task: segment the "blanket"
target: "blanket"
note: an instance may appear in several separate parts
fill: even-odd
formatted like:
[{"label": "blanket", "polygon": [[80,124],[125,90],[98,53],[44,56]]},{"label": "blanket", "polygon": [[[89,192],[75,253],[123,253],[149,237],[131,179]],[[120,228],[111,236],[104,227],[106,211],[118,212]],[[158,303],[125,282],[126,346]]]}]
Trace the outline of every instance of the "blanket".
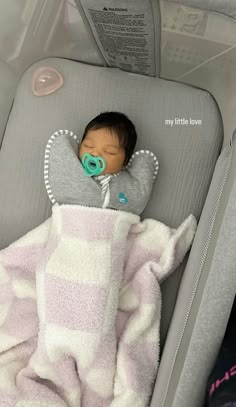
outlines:
[{"label": "blanket", "polygon": [[158,221],[148,219],[141,222],[139,215],[108,209],[101,209],[67,204],[54,206],[51,218],[0,252],[0,407],[148,407],[159,364],[159,333],[161,310],[161,282],[170,275],[182,261],[192,242],[196,228],[196,219],[191,215],[175,230]]}]

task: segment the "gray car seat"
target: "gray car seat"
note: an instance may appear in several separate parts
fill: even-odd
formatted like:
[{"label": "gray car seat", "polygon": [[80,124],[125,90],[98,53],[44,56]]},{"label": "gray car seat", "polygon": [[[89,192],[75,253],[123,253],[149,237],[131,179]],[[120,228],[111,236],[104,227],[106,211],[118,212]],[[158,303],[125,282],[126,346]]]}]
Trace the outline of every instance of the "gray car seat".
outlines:
[{"label": "gray car seat", "polygon": [[[192,212],[199,221],[198,229],[190,254],[175,273],[162,285],[163,302],[161,332],[162,356],[152,401],[151,407],[201,407],[204,397],[205,383],[217,353],[233,300],[235,285],[232,272],[233,254],[229,253],[229,232],[235,238],[234,225],[230,223],[232,208],[236,200],[233,185],[235,177],[235,138],[221,151],[223,140],[223,132],[221,116],[215,101],[208,92],[182,84],[120,71],[116,69],[97,67],[58,58],[49,58],[32,65],[23,75],[18,85],[13,105],[3,137],[0,154],[0,248],[4,247],[41,223],[51,215],[51,205],[44,186],[43,175],[44,150],[50,135],[59,129],[68,129],[79,135],[89,120],[102,111],[115,110],[125,112],[135,124],[138,135],[137,149],[150,149],[157,155],[160,166],[158,177],[149,203],[142,217],[153,217],[175,228]],[[32,91],[32,80],[35,70],[43,66],[55,67],[64,79],[64,85],[56,92],[46,96],[35,96]],[[222,273],[222,247],[229,255],[227,270]],[[181,124],[182,117],[189,121]],[[197,383],[193,367],[197,373]],[[215,309],[218,313],[215,321]],[[229,223],[230,231],[226,228]]]}]

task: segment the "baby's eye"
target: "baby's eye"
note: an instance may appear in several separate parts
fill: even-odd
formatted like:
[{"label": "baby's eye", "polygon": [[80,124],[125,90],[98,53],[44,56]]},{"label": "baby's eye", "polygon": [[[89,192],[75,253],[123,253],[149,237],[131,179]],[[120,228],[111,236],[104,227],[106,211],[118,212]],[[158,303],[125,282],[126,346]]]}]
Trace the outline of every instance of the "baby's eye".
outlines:
[{"label": "baby's eye", "polygon": [[108,151],[105,151],[106,154],[112,155],[116,155],[116,153]]},{"label": "baby's eye", "polygon": [[93,146],[92,145],[84,144],[82,145],[86,148],[93,148]]}]

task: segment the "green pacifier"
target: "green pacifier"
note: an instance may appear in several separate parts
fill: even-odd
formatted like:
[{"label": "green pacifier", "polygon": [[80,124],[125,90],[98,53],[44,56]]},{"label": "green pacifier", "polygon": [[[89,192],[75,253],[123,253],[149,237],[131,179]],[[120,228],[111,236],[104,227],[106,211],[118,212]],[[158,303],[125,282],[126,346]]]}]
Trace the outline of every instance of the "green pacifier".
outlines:
[{"label": "green pacifier", "polygon": [[84,170],[86,176],[96,176],[101,174],[104,170],[106,166],[105,160],[101,157],[100,156],[96,157],[91,155],[88,153],[84,153],[82,156],[82,163]]}]

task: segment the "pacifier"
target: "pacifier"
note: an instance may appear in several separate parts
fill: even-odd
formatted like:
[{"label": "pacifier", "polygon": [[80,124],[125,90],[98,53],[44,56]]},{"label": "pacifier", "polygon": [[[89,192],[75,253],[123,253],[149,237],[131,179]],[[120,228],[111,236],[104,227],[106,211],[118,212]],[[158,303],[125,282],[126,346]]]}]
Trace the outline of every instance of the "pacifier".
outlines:
[{"label": "pacifier", "polygon": [[104,170],[106,166],[105,160],[101,157],[100,156],[96,157],[91,155],[88,153],[84,153],[82,156],[82,163],[84,170],[86,176],[96,176],[101,174]]}]

